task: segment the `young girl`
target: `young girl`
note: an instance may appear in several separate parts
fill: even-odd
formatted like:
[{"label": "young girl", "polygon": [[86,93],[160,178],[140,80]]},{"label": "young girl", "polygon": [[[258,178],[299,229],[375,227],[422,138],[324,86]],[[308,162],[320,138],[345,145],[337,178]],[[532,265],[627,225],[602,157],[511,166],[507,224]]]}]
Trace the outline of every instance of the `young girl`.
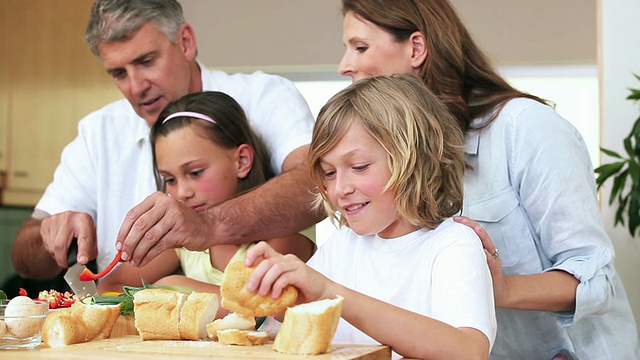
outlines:
[{"label": "young girl", "polygon": [[[187,95],[167,106],[151,129],[151,141],[158,188],[181,202],[187,207],[196,211],[203,211],[263,183],[274,175],[269,165],[269,157],[265,146],[250,128],[242,108],[234,99],[223,93],[211,91]],[[165,285],[185,285],[197,290],[218,293],[224,269],[232,256],[244,256],[247,246],[219,245],[211,248],[204,252],[191,251],[181,248],[166,251],[144,267],[139,268],[123,264],[107,276],[99,285],[99,291],[122,291],[122,285],[141,286],[141,278],[150,283]],[[292,253],[303,259],[308,259],[313,253],[315,246],[309,239],[297,233],[287,237],[271,239],[266,242],[283,253]],[[185,275],[172,275],[181,268]]]},{"label": "young girl", "polygon": [[496,332],[496,325],[491,278],[481,243],[472,229],[451,220],[462,206],[463,156],[463,137],[454,119],[418,78],[408,75],[376,77],[357,82],[337,94],[321,109],[314,130],[309,155],[310,175],[320,190],[316,205],[325,207],[328,215],[342,225],[306,264],[293,256],[282,256],[265,243],[260,243],[248,250],[245,262],[248,266],[258,264],[248,285],[249,290],[277,298],[285,286],[291,284],[299,289],[301,302],[344,296],[342,318],[334,339],[362,343],[381,343],[391,346],[397,357],[440,359],[488,358]]}]

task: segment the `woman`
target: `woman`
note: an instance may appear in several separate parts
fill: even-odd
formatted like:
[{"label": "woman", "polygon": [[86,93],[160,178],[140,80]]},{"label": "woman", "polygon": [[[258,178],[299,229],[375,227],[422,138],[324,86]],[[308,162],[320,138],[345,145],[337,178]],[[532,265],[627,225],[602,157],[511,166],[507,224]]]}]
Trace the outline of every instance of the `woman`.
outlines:
[{"label": "woman", "polygon": [[482,240],[493,277],[498,324],[498,335],[491,354],[493,359],[551,359],[563,353],[573,353],[580,358],[640,358],[636,326],[622,285],[613,266],[614,250],[603,226],[597,203],[593,171],[586,147],[579,133],[540,98],[514,89],[497,73],[488,59],[474,42],[450,3],[445,0],[343,0],[345,54],[340,64],[339,72],[356,80],[377,75],[407,73],[418,75],[456,117],[466,136],[465,158],[468,165],[464,183],[465,195],[463,214],[479,223],[464,217],[457,220],[474,228]]}]

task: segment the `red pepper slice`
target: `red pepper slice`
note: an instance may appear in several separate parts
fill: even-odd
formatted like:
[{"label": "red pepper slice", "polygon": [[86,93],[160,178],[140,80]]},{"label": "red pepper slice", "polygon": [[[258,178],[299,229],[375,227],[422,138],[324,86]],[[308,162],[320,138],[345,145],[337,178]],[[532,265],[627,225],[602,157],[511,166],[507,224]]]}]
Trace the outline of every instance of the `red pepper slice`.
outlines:
[{"label": "red pepper slice", "polygon": [[19,291],[19,295],[22,296],[28,296],[27,292],[24,288],[20,288]]},{"label": "red pepper slice", "polygon": [[90,270],[85,268],[79,275],[79,280],[84,281],[93,281],[99,279],[103,277],[107,274],[114,268],[116,264],[122,261],[121,257],[122,255],[122,251],[119,251],[115,257],[109,265],[101,272],[97,274],[93,274]]}]

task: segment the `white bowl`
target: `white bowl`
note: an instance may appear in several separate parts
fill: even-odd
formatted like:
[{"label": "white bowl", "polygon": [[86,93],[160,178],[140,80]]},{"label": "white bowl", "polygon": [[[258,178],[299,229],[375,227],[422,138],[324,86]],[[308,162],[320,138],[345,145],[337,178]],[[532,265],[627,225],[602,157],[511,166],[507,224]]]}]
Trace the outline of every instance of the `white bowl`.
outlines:
[{"label": "white bowl", "polygon": [[25,297],[18,297],[11,301],[7,300],[0,300],[0,349],[32,349],[38,346],[41,342],[42,326],[49,311],[49,305],[47,301],[32,300]]}]

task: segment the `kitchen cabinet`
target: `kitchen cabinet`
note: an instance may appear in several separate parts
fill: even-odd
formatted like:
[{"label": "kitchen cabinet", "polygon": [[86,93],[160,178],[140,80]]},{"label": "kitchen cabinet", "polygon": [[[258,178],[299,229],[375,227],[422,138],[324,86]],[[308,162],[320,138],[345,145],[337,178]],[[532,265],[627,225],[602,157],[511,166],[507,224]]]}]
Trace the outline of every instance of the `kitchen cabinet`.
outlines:
[{"label": "kitchen cabinet", "polygon": [[63,148],[77,134],[77,123],[82,117],[121,96],[99,62],[82,40],[92,1],[62,0],[51,1],[45,0],[2,0],[0,4],[0,33],[5,34],[1,43],[0,72],[0,115],[0,132],[0,172],[4,169],[5,181],[2,185],[2,204],[34,206],[51,179]]}]

